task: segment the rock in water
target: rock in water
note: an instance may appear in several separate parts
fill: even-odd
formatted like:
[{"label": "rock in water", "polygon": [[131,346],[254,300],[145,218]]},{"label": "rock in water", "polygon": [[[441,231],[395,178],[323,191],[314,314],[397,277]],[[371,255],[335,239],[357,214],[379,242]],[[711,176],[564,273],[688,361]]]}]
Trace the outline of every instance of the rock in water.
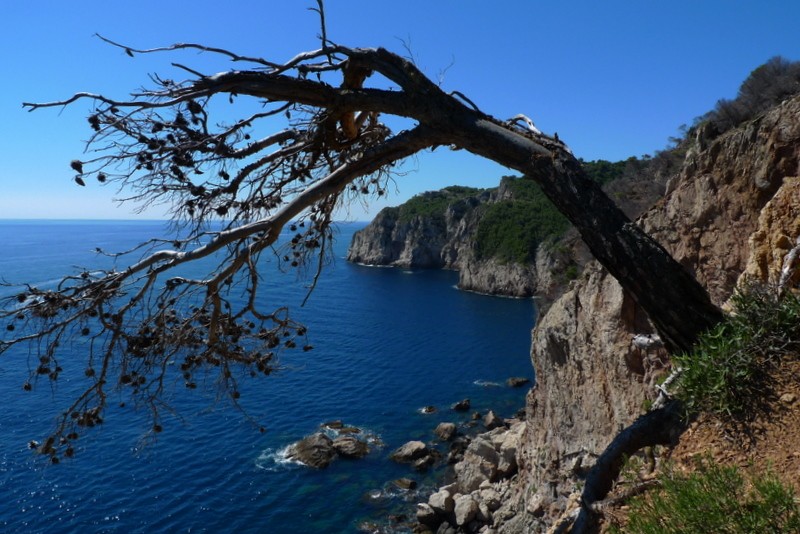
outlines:
[{"label": "rock in water", "polygon": [[527,378],[523,377],[512,377],[507,379],[506,383],[509,387],[516,388],[521,387],[529,383],[531,381]]},{"label": "rock in water", "polygon": [[408,490],[414,490],[417,486],[417,482],[414,480],[409,478],[403,477],[393,481],[393,484],[397,487],[401,489]]},{"label": "rock in water", "polygon": [[452,405],[452,409],[456,411],[467,411],[469,410],[471,405],[470,401],[471,400],[467,398],[460,401]]},{"label": "rock in water", "polygon": [[420,441],[410,441],[392,452],[390,456],[394,461],[404,463],[410,463],[429,455],[430,451],[424,443]]},{"label": "rock in water", "polygon": [[444,441],[450,441],[455,436],[456,430],[456,425],[451,422],[443,422],[438,424],[438,425],[434,431],[437,437]]},{"label": "rock in water", "polygon": [[288,458],[318,469],[327,467],[335,457],[336,452],[333,446],[333,442],[325,433],[318,432],[304,438],[291,446],[287,454]]},{"label": "rock in water", "polygon": [[348,458],[361,458],[367,455],[369,451],[368,444],[351,436],[342,436],[333,440],[332,445],[333,448],[340,456]]}]

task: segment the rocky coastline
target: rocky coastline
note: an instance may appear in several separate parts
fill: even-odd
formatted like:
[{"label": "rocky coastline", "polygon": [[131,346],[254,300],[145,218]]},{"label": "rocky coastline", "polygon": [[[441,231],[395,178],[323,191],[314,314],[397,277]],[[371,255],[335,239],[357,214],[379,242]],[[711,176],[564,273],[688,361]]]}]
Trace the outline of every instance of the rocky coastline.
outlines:
[{"label": "rocky coastline", "polygon": [[[507,505],[518,470],[517,453],[525,427],[523,409],[511,418],[500,417],[494,410],[472,411],[470,399],[464,398],[441,410],[452,413],[451,417],[431,428],[431,440],[410,440],[386,454],[386,460],[408,466],[408,475],[386,483],[407,494],[405,512],[389,514],[382,522],[363,522],[358,528],[360,532],[380,533],[401,532],[473,532],[485,531],[497,521],[506,521],[514,515],[514,510]],[[339,458],[357,460],[386,447],[379,437],[339,420],[321,424],[319,429],[287,447],[285,455],[288,459],[314,469],[324,469]],[[441,485],[419,493],[416,475],[433,470]],[[531,379],[524,377],[510,377],[505,384],[508,389],[530,387]],[[419,409],[422,414],[439,412],[433,405]]]},{"label": "rocky coastline", "polygon": [[[599,264],[589,261],[578,278],[569,283],[545,313],[541,314],[534,329],[531,356],[537,379],[527,396],[524,421],[479,439],[468,456],[476,461],[458,469],[463,472],[496,473],[498,468],[486,467],[487,458],[493,458],[501,433],[515,435],[517,472],[506,479],[495,474],[473,484],[445,484],[419,505],[420,532],[494,532],[512,534],[553,530],[578,507],[582,479],[614,436],[637,417],[656,396],[655,384],[669,371],[669,355],[662,349],[643,351],[631,343],[635,336],[653,333],[645,313]],[[768,112],[718,136],[701,127],[682,147],[682,162],[670,179],[663,198],[636,221],[704,284],[715,303],[723,306],[742,277],[773,283],[781,275],[783,260],[800,232],[800,97],[789,98]]]},{"label": "rocky coastline", "polygon": [[[446,269],[459,271],[458,288],[484,294],[524,298],[535,296],[553,297],[564,282],[558,275],[564,272],[568,258],[547,246],[538,246],[533,261],[525,262],[504,261],[494,258],[480,258],[475,249],[475,237],[485,206],[513,198],[513,192],[506,177],[495,190],[485,190],[442,207],[441,213],[404,216],[400,208],[387,208],[381,211],[369,225],[354,235],[347,256],[347,261],[369,266],[387,266],[411,269]],[[433,192],[421,195],[436,195],[442,192]]]}]

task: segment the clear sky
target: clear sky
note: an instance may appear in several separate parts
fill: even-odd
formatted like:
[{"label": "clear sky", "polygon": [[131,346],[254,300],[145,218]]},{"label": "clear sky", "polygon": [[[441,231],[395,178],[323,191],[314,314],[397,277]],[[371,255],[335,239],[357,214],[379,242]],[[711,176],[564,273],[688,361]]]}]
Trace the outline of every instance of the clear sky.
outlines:
[{"label": "clear sky", "polygon": [[[616,160],[662,150],[681,125],[711,109],[719,98],[733,98],[742,80],[756,67],[774,55],[800,60],[800,3],[796,0],[673,0],[669,2],[605,0],[541,1],[406,0],[402,1],[327,0],[328,38],[347,46],[382,46],[412,57],[423,70],[447,90],[460,90],[486,112],[503,119],[524,112],[546,133],[557,132],[579,158]],[[0,218],[137,218],[132,205],[116,206],[117,191],[92,182],[84,189],[73,184],[69,161],[80,157],[90,130],[85,119],[89,104],[27,113],[20,102],[59,100],[79,91],[101,92],[119,98],[147,83],[149,72],[183,79],[169,65],[169,55],[130,57],[92,36],[95,32],[140,49],[182,42],[196,42],[275,60],[286,60],[297,52],[317,48],[319,28],[313,0],[155,2],[150,0],[126,2],[87,0],[76,2],[30,0],[0,3],[0,38],[4,79],[0,87]],[[465,153],[438,150],[409,161],[410,174],[399,179],[387,202],[394,206],[417,193],[454,184],[493,187],[506,169]],[[180,60],[202,71],[219,71],[229,66],[204,54],[181,55]],[[367,213],[355,208],[353,219],[368,219],[387,203],[373,202]],[[161,218],[164,214],[151,210],[145,217]]]}]

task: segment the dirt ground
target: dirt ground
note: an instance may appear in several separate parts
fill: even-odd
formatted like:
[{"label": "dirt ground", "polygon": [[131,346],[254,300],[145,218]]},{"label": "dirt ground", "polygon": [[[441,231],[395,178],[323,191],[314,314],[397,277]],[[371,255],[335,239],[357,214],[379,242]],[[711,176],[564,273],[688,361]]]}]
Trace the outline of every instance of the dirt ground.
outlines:
[{"label": "dirt ground", "polygon": [[712,417],[701,417],[683,434],[678,445],[672,451],[670,457],[675,464],[685,469],[691,469],[695,457],[706,455],[724,465],[736,465],[747,471],[762,473],[769,469],[786,483],[794,486],[796,493],[800,496],[800,361],[789,361],[781,364],[780,368],[773,374],[775,395],[768,402],[767,409],[748,424],[733,428]]},{"label": "dirt ground", "polygon": [[[774,385],[774,394],[755,418],[750,423],[733,426],[710,416],[700,416],[683,434],[675,448],[660,450],[659,463],[670,462],[672,466],[687,472],[693,469],[697,460],[710,458],[723,465],[737,465],[747,474],[762,474],[769,471],[786,484],[794,487],[796,496],[800,499],[800,360],[781,362],[780,368],[773,373]],[[613,522],[624,529],[628,506],[622,504],[606,511],[602,530],[606,531],[608,526]],[[626,480],[621,481],[610,497],[623,492],[635,482]],[[658,470],[651,475],[645,475],[641,478],[658,477]]]}]

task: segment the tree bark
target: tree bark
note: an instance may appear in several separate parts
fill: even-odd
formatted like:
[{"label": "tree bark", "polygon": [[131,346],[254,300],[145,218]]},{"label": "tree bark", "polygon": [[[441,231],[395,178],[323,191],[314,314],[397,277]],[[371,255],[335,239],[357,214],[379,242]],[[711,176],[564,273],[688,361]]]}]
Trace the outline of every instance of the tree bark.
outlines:
[{"label": "tree bark", "polygon": [[689,271],[672,258],[668,252],[627,217],[601,189],[599,185],[586,175],[580,164],[565,146],[555,142],[543,147],[541,137],[530,139],[494,122],[481,114],[455,102],[457,109],[449,110],[447,122],[436,126],[455,139],[458,146],[521,172],[538,183],[546,195],[576,228],[594,256],[647,313],[668,349],[673,352],[691,350],[699,334],[722,320],[722,313],[711,301],[707,293]]}]

